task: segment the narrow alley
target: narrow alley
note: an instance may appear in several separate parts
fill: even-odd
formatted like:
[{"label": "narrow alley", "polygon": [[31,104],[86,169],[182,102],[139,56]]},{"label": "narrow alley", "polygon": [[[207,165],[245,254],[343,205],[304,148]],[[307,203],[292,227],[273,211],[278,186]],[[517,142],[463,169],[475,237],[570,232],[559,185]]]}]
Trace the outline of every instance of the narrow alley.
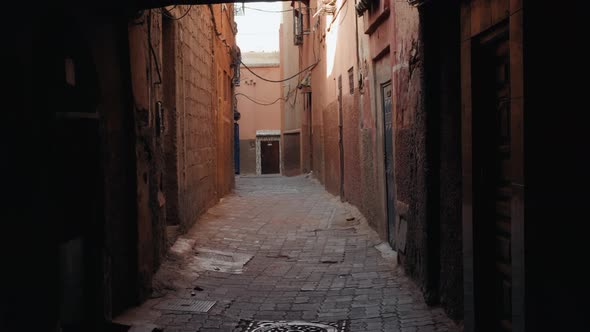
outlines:
[{"label": "narrow alley", "polygon": [[[211,209],[183,236],[176,241],[155,277],[153,297],[140,307],[130,310],[114,321],[137,328],[143,326],[147,332],[157,327],[167,331],[310,331],[454,331],[454,326],[441,309],[427,307],[419,291],[396,264],[395,252],[378,237],[355,208],[326,192],[320,184],[307,176],[288,177],[272,176],[268,177],[243,177],[236,179],[236,191]],[[341,328],[333,330],[299,324],[288,329],[254,329],[265,321],[284,321],[326,322]],[[206,313],[198,313],[193,301],[212,301],[213,305]],[[165,307],[175,303],[177,308]]]},{"label": "narrow alley", "polygon": [[590,164],[586,116],[588,89],[584,74],[590,58],[584,45],[588,12],[583,4],[527,0],[241,0],[57,0],[32,5],[27,1],[11,4],[4,16],[3,119],[1,239],[0,332],[255,332],[270,331],[357,332],[372,331],[533,332],[588,331],[589,275],[585,272]]}]

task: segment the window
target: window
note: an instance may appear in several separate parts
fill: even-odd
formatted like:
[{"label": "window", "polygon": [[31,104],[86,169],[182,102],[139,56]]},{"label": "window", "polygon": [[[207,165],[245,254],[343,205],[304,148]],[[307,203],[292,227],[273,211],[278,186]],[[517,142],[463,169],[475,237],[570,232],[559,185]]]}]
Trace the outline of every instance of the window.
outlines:
[{"label": "window", "polygon": [[303,44],[303,15],[301,11],[296,9],[293,11],[294,17],[293,25],[294,37],[294,43],[295,45],[299,45]]},{"label": "window", "polygon": [[310,33],[311,25],[310,10],[308,6],[302,6],[302,1],[297,1],[297,4],[293,4],[293,22],[294,40],[294,44],[299,45],[303,44],[303,36]]},{"label": "window", "polygon": [[349,86],[350,94],[353,95],[354,93],[354,67],[351,67],[348,71]]}]

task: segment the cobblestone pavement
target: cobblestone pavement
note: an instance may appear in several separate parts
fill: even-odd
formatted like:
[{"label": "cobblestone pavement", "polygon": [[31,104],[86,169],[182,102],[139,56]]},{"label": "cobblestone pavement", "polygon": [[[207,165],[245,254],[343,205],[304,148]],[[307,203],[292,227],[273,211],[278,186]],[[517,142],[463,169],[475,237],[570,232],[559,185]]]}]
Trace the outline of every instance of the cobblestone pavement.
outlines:
[{"label": "cobblestone pavement", "polygon": [[[115,321],[137,326],[132,331],[146,331],[156,327],[168,331],[243,331],[237,327],[239,320],[306,321],[333,321],[346,320],[351,332],[364,331],[456,331],[457,329],[440,308],[428,308],[416,287],[396,264],[395,256],[368,225],[356,209],[326,192],[320,184],[304,176],[288,178],[278,177],[240,177],[236,179],[236,190],[198,220],[188,232],[177,240],[155,278],[153,298],[119,317]],[[206,314],[160,309],[166,301],[179,298],[189,300],[209,300],[217,302]]]}]

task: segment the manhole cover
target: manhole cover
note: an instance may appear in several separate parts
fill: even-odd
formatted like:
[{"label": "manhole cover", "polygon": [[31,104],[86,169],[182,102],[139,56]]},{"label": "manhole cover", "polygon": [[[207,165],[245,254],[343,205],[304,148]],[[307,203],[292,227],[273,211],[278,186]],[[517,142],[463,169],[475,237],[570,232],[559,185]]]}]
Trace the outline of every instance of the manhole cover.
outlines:
[{"label": "manhole cover", "polygon": [[184,311],[191,312],[200,312],[204,313],[209,311],[217,301],[192,300],[186,299],[170,299],[161,302],[154,306],[154,308],[164,310]]},{"label": "manhole cover", "polygon": [[241,332],[296,332],[300,331],[311,332],[348,332],[348,321],[328,322],[315,322],[293,321],[253,321],[241,320],[238,326],[242,328]]}]

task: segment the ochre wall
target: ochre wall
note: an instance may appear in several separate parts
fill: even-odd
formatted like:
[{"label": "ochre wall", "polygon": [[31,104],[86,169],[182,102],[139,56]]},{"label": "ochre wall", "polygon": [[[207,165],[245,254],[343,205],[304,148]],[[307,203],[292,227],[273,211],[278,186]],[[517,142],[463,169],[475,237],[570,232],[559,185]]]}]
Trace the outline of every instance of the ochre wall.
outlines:
[{"label": "ochre wall", "polygon": [[[257,77],[242,66],[240,69],[240,85],[235,88],[238,110],[241,115],[239,122],[240,128],[240,140],[251,139],[256,139],[256,130],[281,130],[280,117],[280,101],[276,100],[281,97],[281,84],[268,82]],[[272,80],[280,80],[280,69],[278,65],[270,66],[247,66],[259,76]],[[251,101],[244,96],[238,94],[243,94],[263,104],[277,102],[271,105],[261,105]]]},{"label": "ochre wall", "polygon": [[[146,10],[140,18],[129,24],[129,41],[132,89],[135,120],[137,166],[138,267],[141,290],[139,296],[144,299],[149,293],[151,286],[151,278],[166,250],[166,205],[171,204],[178,215],[172,216],[184,231],[202,214],[233,188],[233,115],[231,78],[233,74],[231,66],[230,48],[236,44],[229,20],[233,14],[231,4],[224,10],[220,4],[211,6],[176,6],[167,14],[178,17],[189,11],[182,19],[175,21],[175,48],[174,71],[163,67],[162,18],[162,10]],[[164,86],[171,83],[175,84],[176,96],[174,100],[164,100]],[[160,101],[164,101],[164,118],[160,120],[156,104]],[[167,186],[171,186],[175,193],[166,196]],[[176,75],[173,80],[166,79],[165,73]]]}]

